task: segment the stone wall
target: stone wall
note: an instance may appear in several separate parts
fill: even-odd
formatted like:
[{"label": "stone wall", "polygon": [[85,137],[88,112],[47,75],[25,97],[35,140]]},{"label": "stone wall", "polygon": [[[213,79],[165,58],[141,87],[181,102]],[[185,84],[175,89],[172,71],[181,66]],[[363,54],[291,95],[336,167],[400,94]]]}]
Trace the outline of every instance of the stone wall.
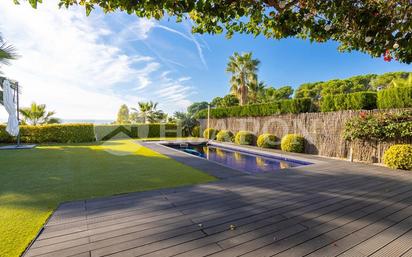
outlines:
[{"label": "stone wall", "polygon": [[[359,115],[359,111],[338,111],[340,112],[316,113],[289,114],[263,117],[210,119],[210,127],[218,129],[227,129],[235,133],[241,130],[251,131],[257,135],[265,133],[270,133],[276,135],[279,139],[286,134],[295,133],[304,135],[306,140],[305,149],[306,153],[330,157],[345,158],[349,158],[351,144],[353,148],[353,160],[371,162],[376,163],[381,161],[384,151],[391,145],[395,143],[412,143],[412,140],[387,142],[384,143],[359,141],[350,143],[341,138],[344,127],[346,121],[352,117]],[[200,124],[202,128],[207,128],[207,120],[203,119]],[[382,110],[363,111],[368,113],[372,113],[384,112]],[[398,112],[402,110],[385,110],[385,112]]]}]

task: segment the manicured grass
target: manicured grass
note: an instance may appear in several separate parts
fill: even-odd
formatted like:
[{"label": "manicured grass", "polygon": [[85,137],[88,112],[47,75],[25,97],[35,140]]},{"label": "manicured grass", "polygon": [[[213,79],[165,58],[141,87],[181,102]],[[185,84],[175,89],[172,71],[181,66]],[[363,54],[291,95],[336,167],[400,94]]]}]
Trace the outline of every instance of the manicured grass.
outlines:
[{"label": "manicured grass", "polygon": [[109,141],[101,145],[96,144],[40,146],[32,150],[0,151],[0,257],[15,257],[19,256],[35,235],[55,208],[62,202],[111,195],[121,193],[180,186],[213,181],[215,178],[192,168],[179,163],[167,157],[139,145],[132,140]]}]

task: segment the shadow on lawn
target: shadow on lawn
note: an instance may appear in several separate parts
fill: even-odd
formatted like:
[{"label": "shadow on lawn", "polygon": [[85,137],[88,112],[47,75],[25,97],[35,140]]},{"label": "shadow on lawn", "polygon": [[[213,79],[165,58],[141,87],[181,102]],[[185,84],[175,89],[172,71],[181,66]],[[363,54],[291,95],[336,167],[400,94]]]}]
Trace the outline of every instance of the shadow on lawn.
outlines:
[{"label": "shadow on lawn", "polygon": [[[99,199],[63,204],[52,218],[41,239],[46,240],[47,237],[65,239],[68,235],[73,236],[72,228],[79,228],[79,238],[85,230],[90,241],[88,249],[96,255],[116,253],[121,254],[134,253],[140,255],[156,251],[159,256],[170,256],[197,248],[203,249],[192,253],[198,256],[214,253],[225,249],[227,256],[235,256],[257,250],[250,256],[271,256],[282,252],[287,256],[302,256],[313,252],[319,256],[336,255],[386,229],[385,237],[389,242],[406,232],[412,229],[412,188],[411,177],[406,174],[385,174],[381,172],[393,172],[383,168],[330,160],[329,163],[302,167],[298,169],[284,170],[268,176],[242,176],[203,185],[136,193]],[[387,243],[380,243],[364,249],[375,251]],[[329,253],[314,252],[323,247]],[[80,246],[71,246],[73,251],[81,250]],[[397,229],[392,231],[387,229],[396,224]],[[412,242],[406,242],[405,252]],[[150,161],[159,161],[154,158]]]}]

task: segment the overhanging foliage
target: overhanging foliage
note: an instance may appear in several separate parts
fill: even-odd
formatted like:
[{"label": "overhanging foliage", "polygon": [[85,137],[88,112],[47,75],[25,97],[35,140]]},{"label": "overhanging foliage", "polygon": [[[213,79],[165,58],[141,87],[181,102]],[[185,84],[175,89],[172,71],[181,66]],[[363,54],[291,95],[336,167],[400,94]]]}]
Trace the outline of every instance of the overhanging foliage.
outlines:
[{"label": "overhanging foliage", "polygon": [[[318,42],[324,42],[331,39],[340,42],[339,51],[346,51],[358,50],[376,57],[384,55],[387,61],[393,57],[404,63],[412,63],[412,5],[410,0],[349,0],[345,1],[337,0],[232,0],[159,0],[155,1],[143,0],[60,0],[59,4],[66,7],[79,4],[85,7],[87,15],[97,6],[101,7],[105,12],[111,12],[119,10],[142,17],[159,19],[172,16],[178,21],[189,18],[194,22],[193,32],[217,34],[225,32],[228,38],[235,33],[245,33],[257,36],[261,34],[268,38],[278,39],[290,37],[296,37]],[[32,6],[36,7],[43,0],[29,0]],[[17,4],[20,0],[14,0]]]}]

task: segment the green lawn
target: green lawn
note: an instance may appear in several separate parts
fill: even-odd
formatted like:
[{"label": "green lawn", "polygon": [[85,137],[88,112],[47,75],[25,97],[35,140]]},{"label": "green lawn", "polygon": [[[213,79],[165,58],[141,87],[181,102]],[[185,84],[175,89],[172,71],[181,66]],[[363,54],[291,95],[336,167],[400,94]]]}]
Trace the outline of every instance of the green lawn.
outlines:
[{"label": "green lawn", "polygon": [[82,199],[111,195],[121,193],[180,186],[213,181],[215,178],[171,159],[139,145],[130,140],[110,141],[101,145],[95,144],[84,144],[40,146],[32,150],[0,151],[0,257],[18,257],[36,234],[50,214],[61,202]]}]

